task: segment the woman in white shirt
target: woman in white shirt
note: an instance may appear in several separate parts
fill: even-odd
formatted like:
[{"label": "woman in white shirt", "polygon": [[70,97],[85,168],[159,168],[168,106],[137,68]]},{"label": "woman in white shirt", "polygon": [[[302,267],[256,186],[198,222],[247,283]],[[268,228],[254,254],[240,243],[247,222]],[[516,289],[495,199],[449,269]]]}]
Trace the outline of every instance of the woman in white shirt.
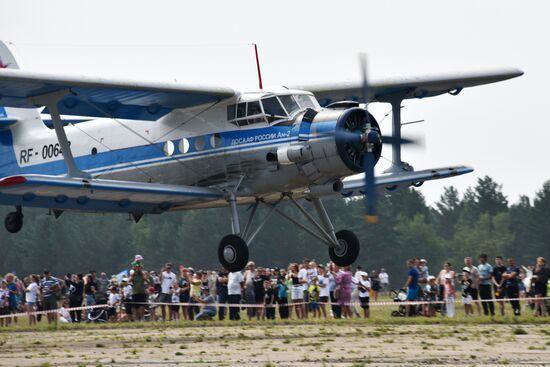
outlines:
[{"label": "woman in white shirt", "polygon": [[26,306],[28,317],[28,321],[31,326],[36,324],[36,316],[33,314],[36,309],[36,303],[38,298],[39,290],[39,279],[37,275],[31,275],[31,283],[27,286],[26,291]]},{"label": "woman in white shirt", "polygon": [[320,307],[324,318],[328,317],[327,316],[326,311],[326,306],[329,302],[329,279],[327,275],[326,276],[326,271],[324,267],[318,265],[318,286],[320,287],[319,298]]}]

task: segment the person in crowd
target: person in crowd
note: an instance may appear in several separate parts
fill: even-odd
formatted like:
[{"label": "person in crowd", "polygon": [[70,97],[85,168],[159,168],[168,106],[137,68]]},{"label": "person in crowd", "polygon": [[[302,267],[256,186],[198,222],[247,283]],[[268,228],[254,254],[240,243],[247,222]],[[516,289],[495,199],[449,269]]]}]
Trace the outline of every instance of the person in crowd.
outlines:
[{"label": "person in crowd", "polygon": [[292,281],[292,301],[295,305],[296,318],[301,319],[305,318],[304,301],[304,297],[303,284],[308,281],[304,278],[300,278],[300,271],[299,267],[297,263],[292,263],[289,267],[289,276]]},{"label": "person in crowd", "polygon": [[49,270],[44,270],[44,276],[41,282],[41,292],[43,299],[43,307],[44,311],[54,311],[47,313],[47,318],[48,324],[57,323],[57,319],[58,320],[56,311],[58,298],[57,294],[61,289],[60,281],[56,278],[52,276]]},{"label": "person in crowd", "polygon": [[473,282],[470,276],[470,272],[469,268],[465,267],[464,266],[463,270],[461,282],[462,294],[462,302],[464,306],[465,316],[473,316],[473,312],[472,301],[473,301],[472,294],[473,286],[472,288]]},{"label": "person in crowd", "polygon": [[[78,273],[76,274],[67,274],[65,281],[69,288],[68,292],[69,300],[69,307],[72,308],[81,307],[82,305],[84,293],[84,277],[82,273]],[[82,310],[71,310],[70,312],[72,321],[76,323],[81,322],[82,318]]]},{"label": "person in crowd", "polygon": [[418,260],[419,281],[419,286],[422,292],[425,294],[428,281],[429,274],[429,270],[426,259],[422,259]]},{"label": "person in crowd", "polygon": [[[161,304],[160,306],[162,318],[162,321],[166,321],[166,304],[172,303],[173,295],[173,290],[177,283],[177,278],[176,274],[172,270],[172,263],[168,262],[164,265],[159,278],[161,290],[158,299]],[[173,313],[169,309],[170,314],[169,319],[171,322]],[[179,302],[179,294],[178,298],[177,302]]]},{"label": "person in crowd", "polygon": [[9,326],[10,322],[10,318],[5,316],[10,315],[9,302],[10,291],[7,288],[7,283],[4,279],[0,279],[0,317],[0,327]]},{"label": "person in crowd", "polygon": [[450,318],[454,317],[455,313],[455,294],[456,292],[454,286],[454,282],[451,276],[450,275],[446,275],[445,282],[445,295],[446,313],[447,317],[451,317]]},{"label": "person in crowd", "polygon": [[[18,307],[19,299],[17,285],[15,281],[15,276],[12,272],[5,275],[5,280],[7,284],[7,289],[9,297],[8,296],[9,301],[8,306],[9,310],[9,314],[14,314],[18,313]],[[13,320],[14,324],[17,324],[18,320],[17,316],[13,316]],[[12,320],[11,318],[7,318],[8,326]]]},{"label": "person in crowd", "polygon": [[439,299],[439,286],[436,282],[436,277],[432,275],[428,275],[428,282],[425,295],[425,298],[428,303],[424,304],[424,315],[430,317],[435,316],[436,312],[436,303]]},{"label": "person in crowd", "polygon": [[337,319],[341,318],[341,308],[338,302],[338,294],[336,281],[336,277],[341,271],[337,265],[332,262],[330,262],[328,266],[329,270],[327,274],[329,281],[329,293],[331,305],[331,309],[333,317]]},{"label": "person in crowd", "polygon": [[362,272],[358,275],[360,276],[359,284],[358,282],[359,299],[365,318],[369,318],[370,314],[370,307],[369,303],[370,297],[369,298],[370,293],[371,283],[369,279],[369,276],[367,272]]},{"label": "person in crowd", "polygon": [[179,318],[179,309],[180,289],[176,280],[173,285],[171,291],[171,305],[169,306],[170,316],[169,320],[172,321],[172,320],[176,320],[176,322]]},{"label": "person in crowd", "polygon": [[29,326],[36,325],[36,316],[33,314],[36,310],[37,303],[40,293],[40,289],[39,285],[40,281],[39,277],[36,275],[31,275],[31,279],[30,283],[26,288],[26,301],[28,320]]},{"label": "person in crowd", "polygon": [[508,261],[508,266],[504,274],[502,275],[505,283],[505,287],[506,297],[508,298],[513,310],[514,316],[519,316],[521,313],[520,309],[519,294],[519,279],[520,269],[516,266],[515,259],[509,256]]},{"label": "person in crowd", "polygon": [[380,281],[381,292],[383,292],[387,295],[389,291],[389,284],[390,284],[389,280],[389,276],[385,269],[386,268],[381,268],[378,277]]},{"label": "person in crowd", "polygon": [[215,302],[214,296],[210,295],[209,287],[203,286],[200,289],[202,293],[202,297],[197,297],[195,294],[193,297],[195,301],[203,305],[202,310],[195,316],[195,320],[210,320],[216,316],[216,309],[213,305]]},{"label": "person in crowd", "polygon": [[244,286],[244,275],[239,271],[234,272],[230,272],[227,277],[227,297],[228,303],[232,305],[229,309],[229,319],[235,321],[240,320],[240,308],[237,306],[233,306],[240,304],[243,290]]},{"label": "person in crowd", "polygon": [[97,283],[98,287],[97,292],[102,296],[100,297],[106,298],[109,293],[109,278],[108,278],[106,273],[105,272],[101,272],[99,278],[97,279]]},{"label": "person in crowd", "polygon": [[276,281],[275,282],[270,279],[264,281],[264,308],[265,318],[271,320],[275,320],[275,308],[277,292],[277,288]]},{"label": "person in crowd", "polygon": [[492,281],[493,286],[494,296],[497,300],[497,303],[499,307],[501,315],[504,316],[505,314],[505,304],[504,300],[505,296],[504,280],[503,275],[506,271],[506,266],[504,266],[503,256],[495,256],[495,267],[493,268]]},{"label": "person in crowd", "polygon": [[329,278],[327,277],[325,268],[321,264],[318,267],[318,285],[320,289],[319,296],[319,300],[320,310],[324,319],[328,318],[327,317],[326,305],[329,303],[330,298],[329,285]]},{"label": "person in crowd", "polygon": [[[254,290],[255,292],[254,284],[254,280],[256,277],[256,270],[254,261],[249,261],[246,266],[246,270],[244,274],[244,278],[245,290],[244,289],[245,297],[245,302],[248,304],[255,304],[255,297]],[[247,307],[247,314],[249,321],[256,316],[256,307]]]},{"label": "person in crowd", "polygon": [[378,297],[379,293],[381,290],[381,285],[379,277],[379,275],[374,269],[371,273],[370,280],[369,278],[371,285],[371,292],[373,301],[376,302],[378,301]]},{"label": "person in crowd", "polygon": [[479,297],[479,291],[480,277],[479,270],[473,264],[472,257],[468,256],[464,258],[464,266],[468,268],[470,272],[470,277],[472,280],[472,298],[474,303],[475,303],[478,315],[481,315],[481,306],[479,302],[478,303]]},{"label": "person in crowd", "polygon": [[195,320],[195,315],[199,313],[200,309],[196,300],[201,297],[201,287],[203,287],[203,275],[201,271],[198,271],[195,273],[194,269],[190,267],[191,268],[187,268],[187,278],[190,285],[190,298],[189,300],[190,306],[188,306],[188,320]]},{"label": "person in crowd", "polygon": [[298,278],[301,285],[302,296],[303,304],[301,305],[302,315],[303,320],[308,318],[308,313],[306,305],[308,304],[309,298],[308,288],[309,286],[308,277],[308,273],[310,266],[310,260],[305,258],[300,268],[299,266]]},{"label": "person in crowd", "polygon": [[481,254],[479,257],[479,263],[478,267],[479,277],[479,297],[482,301],[483,311],[484,315],[489,315],[494,316],[494,304],[492,300],[492,287],[491,283],[492,281],[493,267],[487,262],[487,258],[488,258],[486,254]]},{"label": "person in crowd", "polygon": [[[224,304],[228,302],[228,273],[224,268],[218,272],[216,281],[217,295],[217,300],[218,304]],[[226,307],[221,305],[218,309],[218,316],[219,320],[224,320],[226,312]]]},{"label": "person in crowd", "polygon": [[532,279],[534,291],[534,294],[537,299],[535,301],[535,316],[546,316],[546,311],[545,302],[544,298],[547,297],[548,287],[548,281],[550,274],[549,269],[546,264],[545,257],[538,257],[536,260],[536,264],[533,270],[533,275]]},{"label": "person in crowd", "polygon": [[265,310],[264,306],[265,298],[265,287],[264,282],[270,280],[270,277],[266,274],[266,270],[263,268],[258,268],[255,274],[253,281],[255,299],[254,300],[254,304],[259,305],[256,309],[256,318],[259,320],[263,320],[265,317]]},{"label": "person in crowd", "polygon": [[277,300],[279,312],[280,319],[289,319],[288,293],[288,286],[286,282],[286,272],[283,270],[281,270],[277,280]]},{"label": "person in crowd", "polygon": [[[450,274],[454,282],[454,280],[456,276],[455,272],[452,267],[452,264],[449,262],[445,262],[443,266],[443,268],[439,273],[436,279],[436,281],[439,286],[439,294],[438,298],[442,300],[444,299],[444,295],[445,277]],[[444,307],[442,310],[442,314],[445,312]]]},{"label": "person in crowd", "polygon": [[59,317],[59,321],[62,323],[72,323],[73,321],[71,317],[70,312],[66,309],[70,306],[67,300],[64,300],[58,312]]},{"label": "person in crowd", "polygon": [[156,291],[154,286],[149,286],[147,290],[147,298],[148,304],[147,306],[149,310],[149,320],[153,321],[157,321],[158,317],[157,316],[157,307],[159,302],[158,298],[160,293],[156,292]]},{"label": "person in crowd", "polygon": [[180,289],[180,303],[184,303],[181,307],[182,315],[183,320],[189,320],[189,316],[188,305],[184,305],[190,302],[190,284],[187,278],[187,271],[183,265],[179,265],[179,270],[180,276],[178,281],[178,285]]},{"label": "person in crowd", "polygon": [[129,278],[123,278],[121,283],[122,289],[122,299],[124,310],[125,315],[121,319],[125,321],[133,321],[133,311],[132,286],[129,281]]},{"label": "person in crowd", "polygon": [[351,289],[353,275],[352,275],[350,266],[343,267],[343,271],[338,274],[335,274],[335,279],[337,286],[336,290],[338,293],[338,302],[341,308],[342,312],[342,317],[347,318],[351,318],[352,316],[350,304],[351,300],[351,295],[352,287]]},{"label": "person in crowd", "polygon": [[161,278],[156,271],[153,270],[149,272],[150,278],[150,283],[151,285],[154,289],[156,294],[159,295],[162,291],[161,282]]},{"label": "person in crowd", "polygon": [[107,303],[108,307],[107,311],[108,317],[109,322],[114,322],[118,320],[117,313],[117,308],[119,307],[121,298],[117,291],[116,287],[112,286],[109,289],[109,294]]},{"label": "person in crowd", "polygon": [[90,273],[86,276],[86,280],[84,286],[85,302],[86,306],[92,306],[96,304],[95,294],[97,290],[96,288],[96,284],[93,279],[93,277]]},{"label": "person in crowd", "polygon": [[320,309],[319,302],[320,288],[318,284],[317,285],[318,279],[317,277],[313,277],[310,284],[308,288],[309,299],[308,306],[309,310],[312,314],[312,317],[316,318],[320,318]]},{"label": "person in crowd", "polygon": [[[406,263],[409,269],[408,276],[403,288],[407,290],[407,294],[406,299],[408,301],[416,301],[419,296],[419,287],[418,283],[419,275],[415,262],[416,261],[412,259],[408,259]],[[406,316],[411,316],[411,305],[407,304],[406,307]]]},{"label": "person in crowd", "polygon": [[133,271],[130,276],[130,281],[132,284],[132,303],[133,321],[144,321],[144,313],[145,305],[147,302],[147,294],[146,290],[148,287],[148,279],[147,274],[143,271],[142,264],[140,261],[132,263]]}]

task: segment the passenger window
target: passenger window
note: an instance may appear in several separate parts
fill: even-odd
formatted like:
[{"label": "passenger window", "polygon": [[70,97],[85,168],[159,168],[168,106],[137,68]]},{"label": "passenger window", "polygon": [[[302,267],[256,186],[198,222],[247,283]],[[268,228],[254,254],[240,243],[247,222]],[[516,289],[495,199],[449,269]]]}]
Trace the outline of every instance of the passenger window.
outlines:
[{"label": "passenger window", "polygon": [[300,110],[299,106],[291,95],[286,95],[282,96],[279,96],[280,99],[283,105],[290,116],[294,114],[296,112]]},{"label": "passenger window", "polygon": [[235,119],[236,107],[236,105],[234,104],[227,106],[227,120],[230,121]]}]

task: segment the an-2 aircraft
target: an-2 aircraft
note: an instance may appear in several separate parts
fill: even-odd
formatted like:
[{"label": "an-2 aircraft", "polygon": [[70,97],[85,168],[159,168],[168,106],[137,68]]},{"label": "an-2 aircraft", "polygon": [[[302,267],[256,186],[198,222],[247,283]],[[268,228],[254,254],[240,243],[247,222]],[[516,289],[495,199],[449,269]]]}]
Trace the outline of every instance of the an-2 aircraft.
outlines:
[{"label": "an-2 aircraft", "polygon": [[[411,141],[401,138],[400,108],[404,99],[425,98],[448,93],[456,95],[464,88],[502,81],[522,75],[522,71],[514,69],[403,79],[366,83],[366,76],[361,82],[299,87],[261,88],[255,91],[243,92],[228,88],[48,74],[21,70],[14,54],[14,45],[0,41],[0,204],[16,207],[5,219],[5,228],[14,234],[23,227],[23,206],[47,208],[57,217],[65,211],[108,212],[128,213],[137,222],[144,214],[158,214],[168,211],[227,206],[233,232],[221,239],[218,250],[219,261],[229,271],[241,270],[248,260],[248,247],[273,213],[279,214],[329,247],[329,257],[341,266],[352,264],[359,254],[359,239],[346,229],[335,232],[321,199],[331,195],[367,195],[369,219],[375,215],[374,198],[377,190],[392,190],[474,171],[468,166],[454,166],[416,171],[401,160],[401,145]],[[369,102],[382,102],[392,104],[392,137],[383,137],[377,122],[364,106]],[[390,168],[374,178],[374,166],[379,160],[384,142],[392,145],[392,162]],[[289,202],[302,213],[309,226],[286,215],[278,206],[283,202]],[[241,226],[237,205],[251,205],[246,225]],[[302,206],[301,199],[311,200],[319,217],[318,221]],[[263,218],[254,226],[257,209],[262,204],[269,208]],[[41,113],[50,115],[50,119],[41,119]],[[366,173],[359,178],[349,177],[362,172]]]}]

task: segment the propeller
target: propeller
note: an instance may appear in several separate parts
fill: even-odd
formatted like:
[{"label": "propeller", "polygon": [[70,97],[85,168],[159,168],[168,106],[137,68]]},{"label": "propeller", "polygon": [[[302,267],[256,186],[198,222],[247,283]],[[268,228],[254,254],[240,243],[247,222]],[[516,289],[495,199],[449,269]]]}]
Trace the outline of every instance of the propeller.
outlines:
[{"label": "propeller", "polygon": [[[376,159],[374,151],[376,144],[382,141],[381,135],[379,129],[373,129],[370,120],[368,118],[365,133],[360,137],[366,143],[366,149],[363,160],[365,177],[365,187],[366,213],[365,220],[369,223],[374,223],[378,222],[378,217],[376,213],[376,188],[374,180],[374,167],[376,163]],[[361,54],[359,57],[363,83],[363,98],[365,105],[364,109],[368,112],[368,90],[367,67],[367,59],[365,54]]]}]

